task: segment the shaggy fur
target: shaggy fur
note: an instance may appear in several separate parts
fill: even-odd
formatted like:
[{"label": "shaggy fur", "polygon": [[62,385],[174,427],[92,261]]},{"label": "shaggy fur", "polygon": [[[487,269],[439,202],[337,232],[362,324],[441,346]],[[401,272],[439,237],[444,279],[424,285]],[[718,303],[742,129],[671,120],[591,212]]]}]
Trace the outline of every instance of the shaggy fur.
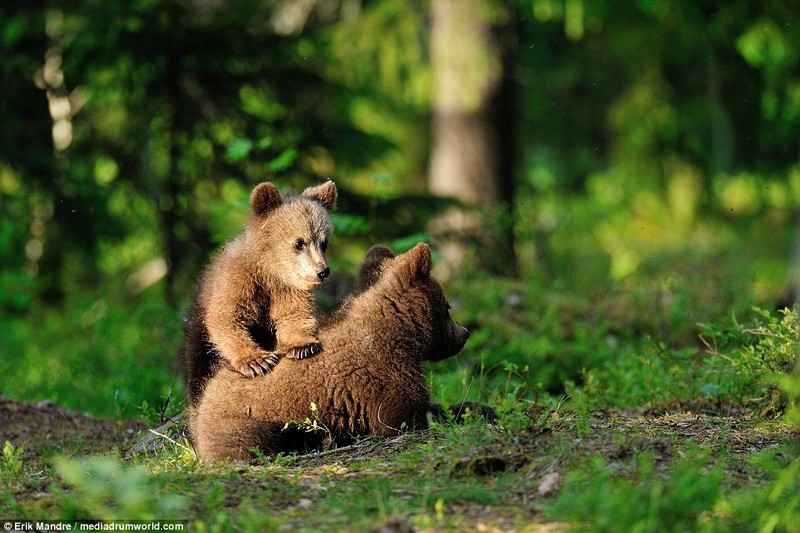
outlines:
[{"label": "shaggy fur", "polygon": [[368,255],[361,272],[361,292],[351,297],[330,324],[323,325],[319,333],[324,350],[314,359],[284,361],[270,373],[255,379],[248,379],[228,369],[221,369],[208,383],[201,401],[189,410],[189,427],[192,440],[200,459],[205,461],[223,458],[244,459],[250,456],[252,448],[257,447],[266,453],[301,450],[309,444],[302,431],[282,431],[288,421],[316,420],[334,442],[342,443],[358,435],[395,435],[403,429],[426,426],[428,411],[441,412],[441,408],[432,406],[422,365],[424,360],[438,360],[458,354],[468,338],[468,331],[451,319],[443,288],[431,275],[431,257],[428,245],[420,244],[394,259],[385,247],[374,248]]},{"label": "shaggy fur", "polygon": [[208,379],[225,367],[251,379],[273,369],[283,355],[297,360],[314,355],[321,350],[313,296],[310,291],[321,284],[329,274],[325,251],[333,229],[329,213],[334,209],[337,195],[335,184],[330,182],[306,189],[302,194],[283,198],[272,183],[263,183],[254,188],[250,200],[250,214],[245,231],[231,240],[209,264],[200,279],[195,300],[186,319],[184,354],[190,405],[196,404]]}]

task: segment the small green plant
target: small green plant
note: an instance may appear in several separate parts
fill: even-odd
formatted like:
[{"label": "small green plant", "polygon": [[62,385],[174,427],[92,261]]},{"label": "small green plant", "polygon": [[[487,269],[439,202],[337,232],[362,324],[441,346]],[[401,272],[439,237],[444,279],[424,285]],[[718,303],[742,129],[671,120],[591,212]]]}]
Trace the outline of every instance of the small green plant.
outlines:
[{"label": "small green plant", "polygon": [[2,459],[0,462],[0,479],[7,481],[11,480],[21,473],[24,465],[22,457],[24,451],[24,447],[15,448],[10,441],[5,441],[5,442],[2,452]]},{"label": "small green plant", "polygon": [[138,407],[138,414],[140,418],[151,426],[158,426],[168,421],[170,417],[180,413],[184,407],[183,402],[174,398],[172,388],[169,388],[165,396],[162,397],[159,405],[153,405],[144,399]]},{"label": "small green plant", "polygon": [[303,431],[307,433],[316,433],[321,432],[329,436],[331,433],[329,429],[320,421],[318,414],[318,407],[315,402],[311,402],[310,407],[312,413],[313,419],[310,417],[306,417],[302,422],[290,421],[284,425],[283,430],[295,429]]},{"label": "small green plant", "polygon": [[150,425],[157,424],[159,421],[159,413],[154,406],[151,405],[144,399],[138,408],[139,413],[139,417]]},{"label": "small green plant", "polygon": [[311,402],[310,407],[312,415],[299,422],[291,420],[285,423],[282,429],[283,432],[289,432],[295,434],[299,432],[305,434],[309,438],[303,437],[302,439],[306,447],[314,448],[321,445],[326,446],[332,443],[332,434],[329,428],[320,420],[318,412],[318,407],[315,402]]}]

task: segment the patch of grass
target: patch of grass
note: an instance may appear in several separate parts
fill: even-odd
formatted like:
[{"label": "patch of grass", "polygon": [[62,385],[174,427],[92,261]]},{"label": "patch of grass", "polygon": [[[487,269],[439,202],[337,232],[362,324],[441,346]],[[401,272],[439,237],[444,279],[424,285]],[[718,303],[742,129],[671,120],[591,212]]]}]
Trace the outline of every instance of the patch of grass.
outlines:
[{"label": "patch of grass", "polygon": [[760,531],[796,531],[800,520],[800,459],[795,457],[793,461],[778,471],[774,480],[765,486],[752,488],[745,488],[733,494],[727,501],[720,505],[720,513],[728,523],[740,527],[750,527],[754,526]]},{"label": "patch of grass", "polygon": [[722,482],[722,470],[718,467],[708,467],[706,455],[702,453],[683,459],[664,476],[655,474],[652,460],[645,455],[638,456],[638,469],[633,479],[618,477],[615,471],[601,458],[596,459],[588,468],[568,474],[558,499],[548,507],[548,513],[553,519],[566,520],[578,527],[592,531],[697,531],[712,518],[715,507],[724,489]]},{"label": "patch of grass", "polygon": [[122,295],[89,295],[82,299],[67,302],[65,309],[40,310],[37,316],[10,319],[7,325],[10,334],[1,341],[4,357],[0,364],[0,371],[4,375],[0,395],[25,400],[48,399],[61,406],[99,416],[132,419],[140,414],[149,415],[148,408],[160,409],[167,397],[184,397],[182,378],[177,365],[178,348],[182,340],[179,317],[158,298],[143,297],[131,303]]},{"label": "patch of grass", "polygon": [[70,489],[56,492],[63,519],[85,519],[108,520],[133,519],[147,520],[162,519],[179,519],[185,507],[185,499],[177,494],[158,489],[146,471],[140,467],[123,467],[117,458],[98,456],[81,459],[73,459],[62,456],[55,459],[54,464],[58,476]]},{"label": "patch of grass", "polygon": [[557,499],[546,507],[546,515],[553,520],[563,520],[582,530],[595,531],[794,531],[800,521],[800,497],[797,489],[800,476],[800,461],[795,459],[787,466],[774,471],[775,477],[767,484],[731,489],[723,468],[710,460],[707,450],[689,448],[685,450],[684,455],[666,470],[658,471],[648,454],[639,454],[634,475],[623,475],[618,468],[599,457],[588,466],[569,474]]}]

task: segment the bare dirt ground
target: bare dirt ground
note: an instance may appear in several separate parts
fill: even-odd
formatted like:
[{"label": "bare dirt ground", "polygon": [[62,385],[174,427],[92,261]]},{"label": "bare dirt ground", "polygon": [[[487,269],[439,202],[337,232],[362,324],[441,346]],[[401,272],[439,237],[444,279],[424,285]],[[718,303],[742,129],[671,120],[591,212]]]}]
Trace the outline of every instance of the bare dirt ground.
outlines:
[{"label": "bare dirt ground", "polygon": [[60,407],[47,400],[36,402],[21,402],[0,397],[0,448],[8,440],[16,449],[25,448],[25,459],[35,457],[48,450],[83,454],[116,452],[132,445],[140,431],[146,428],[145,423],[138,421],[119,421],[95,418],[86,414],[76,413]]}]

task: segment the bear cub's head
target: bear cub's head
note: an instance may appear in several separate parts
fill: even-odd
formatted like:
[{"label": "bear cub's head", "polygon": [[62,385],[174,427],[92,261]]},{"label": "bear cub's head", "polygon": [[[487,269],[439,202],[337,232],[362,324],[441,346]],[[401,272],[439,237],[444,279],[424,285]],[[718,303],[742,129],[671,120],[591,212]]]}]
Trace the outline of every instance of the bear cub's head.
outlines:
[{"label": "bear cub's head", "polygon": [[[419,243],[406,253],[396,256],[387,246],[374,245],[367,253],[359,271],[355,294],[368,293],[382,294],[384,301],[389,301],[401,324],[410,324],[419,329],[414,332],[422,349],[420,356],[422,360],[439,361],[456,355],[465,345],[469,337],[469,330],[456,322],[450,314],[450,306],[443,287],[431,274],[432,266],[431,250],[426,243]],[[398,336],[404,331],[397,331]]]},{"label": "bear cub's head", "polygon": [[334,182],[328,181],[323,184],[305,189],[301,194],[282,197],[275,185],[269,182],[261,183],[253,189],[250,199],[250,217],[246,231],[246,244],[257,257],[259,268],[279,278],[286,284],[302,290],[310,290],[322,284],[330,274],[326,253],[333,226],[330,214],[336,207],[337,191]]}]

